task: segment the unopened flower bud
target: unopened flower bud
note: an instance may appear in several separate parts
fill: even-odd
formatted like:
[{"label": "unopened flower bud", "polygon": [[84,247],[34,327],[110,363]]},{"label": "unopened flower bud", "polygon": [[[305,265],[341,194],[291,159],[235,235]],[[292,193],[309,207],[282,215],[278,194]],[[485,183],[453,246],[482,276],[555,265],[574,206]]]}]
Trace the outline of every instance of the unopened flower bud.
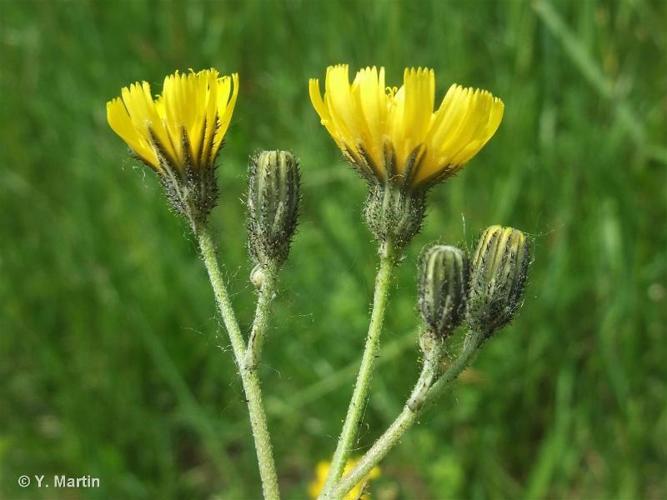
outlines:
[{"label": "unopened flower bud", "polygon": [[413,191],[387,183],[370,183],[370,191],[364,209],[364,215],[366,222],[376,239],[380,243],[391,243],[399,249],[407,245],[420,229],[424,218],[425,206],[425,191]]},{"label": "unopened flower bud", "polygon": [[531,256],[530,244],[523,232],[509,227],[503,227],[495,225],[486,229],[480,239],[471,266],[470,288],[467,303],[467,322],[472,331],[479,332],[488,337],[511,321],[521,305]]},{"label": "unopened flower bud", "polygon": [[265,267],[280,266],[287,257],[292,237],[296,228],[300,195],[300,173],[297,159],[289,152],[285,151],[263,151],[250,159],[249,175],[248,206],[249,247],[251,254],[256,262]]},{"label": "unopened flower bud", "polygon": [[422,319],[430,332],[440,338],[444,338],[460,324],[463,318],[468,281],[468,262],[465,253],[456,247],[441,245],[435,245],[428,248],[422,255],[420,262],[419,291],[419,307]]}]

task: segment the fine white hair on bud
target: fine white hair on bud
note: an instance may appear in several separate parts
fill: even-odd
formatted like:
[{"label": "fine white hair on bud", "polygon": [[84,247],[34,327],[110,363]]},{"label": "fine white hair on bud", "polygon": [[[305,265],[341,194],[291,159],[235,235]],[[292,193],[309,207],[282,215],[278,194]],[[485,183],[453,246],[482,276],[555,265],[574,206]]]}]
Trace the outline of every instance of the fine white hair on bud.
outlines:
[{"label": "fine white hair on bud", "polygon": [[482,333],[487,337],[508,324],[521,306],[531,257],[530,242],[523,232],[513,228],[495,225],[486,229],[480,238],[472,261],[466,319],[471,330]]},{"label": "fine white hair on bud", "polygon": [[[208,168],[197,168],[193,162],[191,155],[185,154],[183,164],[176,167],[163,153],[163,148],[155,141],[154,146],[160,167],[158,175],[172,209],[186,218],[193,227],[206,224],[210,213],[216,205],[219,193],[216,178],[216,168],[214,162]],[[181,137],[184,151],[189,151],[190,147],[188,136],[184,132]]]},{"label": "fine white hair on bud", "polygon": [[278,267],[286,260],[297,223],[300,198],[300,173],[297,159],[289,151],[263,151],[250,158],[249,169],[249,183],[247,203],[248,213],[249,250],[255,262],[264,267]]},{"label": "fine white hair on bud", "polygon": [[466,254],[460,249],[453,246],[441,245],[436,244],[429,247],[423,252],[420,259],[418,292],[420,313],[428,331],[440,338],[445,338],[461,323],[464,314],[468,283],[468,260]]},{"label": "fine white hair on bud", "polygon": [[371,231],[379,243],[389,243],[400,249],[406,246],[418,232],[421,228],[425,213],[425,199],[426,193],[422,191],[413,191],[394,186],[388,183],[373,182],[369,183],[370,189],[364,209],[364,218]]}]

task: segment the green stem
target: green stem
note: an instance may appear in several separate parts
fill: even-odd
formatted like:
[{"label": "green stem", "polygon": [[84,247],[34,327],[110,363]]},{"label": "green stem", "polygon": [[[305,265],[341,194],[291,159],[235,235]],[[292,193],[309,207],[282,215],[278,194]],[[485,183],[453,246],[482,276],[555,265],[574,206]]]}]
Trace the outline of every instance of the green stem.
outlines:
[{"label": "green stem", "polygon": [[274,297],[277,279],[277,274],[275,270],[271,269],[261,269],[262,277],[259,287],[255,316],[251,330],[245,354],[244,363],[245,369],[254,371],[259,363],[270,314],[271,305]]},{"label": "green stem", "polygon": [[437,366],[433,366],[433,358],[425,360],[422,373],[411,395],[401,413],[385,432],[359,461],[353,470],[342,479],[332,490],[331,498],[341,498],[364,478],[388,453],[400,440],[404,433],[413,425],[425,404],[429,403],[439,396],[464,369],[468,364],[479,346],[483,336],[471,332],[467,337],[460,355],[438,380],[435,384],[431,385],[434,376],[437,372]]},{"label": "green stem", "polygon": [[396,261],[392,244],[384,243],[380,250],[380,263],[375,282],[375,287],[371,317],[363,355],[355,386],[344,423],[332,461],[328,476],[320,498],[330,498],[330,491],[341,476],[348,457],[353,447],[355,441],[370,387],[370,383],[375,363],[380,347],[380,339],[387,300],[392,271]]},{"label": "green stem", "polygon": [[219,267],[214,245],[208,230],[204,227],[198,227],[195,232],[200,248],[202,256],[215,296],[218,307],[231,342],[246,398],[259,467],[264,498],[268,500],[279,500],[279,490],[268,427],[262,401],[262,395],[258,376],[255,370],[245,370],[244,363],[245,343],[242,335]]}]

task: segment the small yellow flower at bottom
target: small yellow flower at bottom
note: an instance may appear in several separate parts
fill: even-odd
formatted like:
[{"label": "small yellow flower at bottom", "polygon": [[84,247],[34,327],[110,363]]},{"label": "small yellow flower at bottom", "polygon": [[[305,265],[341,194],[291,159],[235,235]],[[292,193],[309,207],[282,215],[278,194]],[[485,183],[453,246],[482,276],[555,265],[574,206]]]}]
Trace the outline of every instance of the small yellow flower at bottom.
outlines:
[{"label": "small yellow flower at bottom", "polygon": [[[344,500],[370,500],[370,495],[364,490],[369,481],[376,479],[382,474],[380,468],[376,466],[372,468],[370,472],[353,488],[345,495]],[[309,486],[308,492],[311,498],[316,499],[323,489],[330,469],[331,463],[327,461],[322,461],[317,464],[315,471],[315,477]],[[346,464],[344,469],[343,476],[352,471],[358,462],[358,459],[349,459]]]}]

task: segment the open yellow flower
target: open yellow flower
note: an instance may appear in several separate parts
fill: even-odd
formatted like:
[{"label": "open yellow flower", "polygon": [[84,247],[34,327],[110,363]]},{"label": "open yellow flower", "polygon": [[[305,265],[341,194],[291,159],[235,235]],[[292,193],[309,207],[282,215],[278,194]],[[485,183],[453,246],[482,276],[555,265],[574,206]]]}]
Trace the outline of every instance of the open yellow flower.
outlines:
[{"label": "open yellow flower", "polygon": [[142,161],[163,175],[166,170],[175,170],[181,173],[188,169],[210,168],[214,163],[230,123],[238,94],[238,75],[220,76],[216,69],[183,74],[177,72],[165,78],[161,95],[154,99],[147,82],[137,82],[121,90],[121,96],[107,102],[107,119],[110,126]]},{"label": "open yellow flower", "polygon": [[[362,480],[343,497],[343,500],[369,500],[370,496],[365,490],[367,483],[379,477],[381,473],[380,468],[375,465],[370,471]],[[323,489],[330,469],[330,462],[326,461],[322,461],[317,464],[315,471],[315,479],[310,483],[308,491],[311,498],[315,499],[319,496]],[[359,459],[349,459],[346,464],[344,469],[343,476],[353,470]]]},{"label": "open yellow flower", "polygon": [[205,222],[209,213],[216,204],[218,191],[214,171],[215,162],[231,120],[238,93],[238,75],[220,76],[216,69],[182,74],[177,71],[165,78],[161,95],[153,99],[148,82],[137,82],[121,90],[121,96],[107,102],[107,119],[110,126],[128,145],[137,157],[158,173],[171,205],[189,220],[193,227]]},{"label": "open yellow flower", "polygon": [[502,119],[504,108],[503,102],[486,91],[452,85],[435,112],[435,74],[431,68],[405,69],[403,85],[399,89],[386,87],[384,68],[369,67],[359,71],[350,85],[347,64],[327,67],[324,96],[321,92],[318,79],[309,80],[309,90],[311,101],[323,124],[348,160],[366,177],[384,182],[388,181],[412,189],[425,188],[459,171],[465,163],[475,156],[495,133]]}]

